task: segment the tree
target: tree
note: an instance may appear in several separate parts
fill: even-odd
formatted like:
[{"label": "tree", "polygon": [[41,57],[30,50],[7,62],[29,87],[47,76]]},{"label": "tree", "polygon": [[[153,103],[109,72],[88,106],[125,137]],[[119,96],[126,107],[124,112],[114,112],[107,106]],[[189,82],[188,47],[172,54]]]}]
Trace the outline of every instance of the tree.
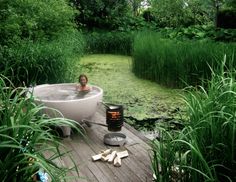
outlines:
[{"label": "tree", "polygon": [[73,29],[73,19],[74,13],[73,9],[69,6],[65,0],[41,0],[36,2],[33,0],[27,0],[23,1],[19,0],[10,0],[12,1],[5,0],[1,0],[1,4],[0,9],[1,13],[0,20],[0,42],[2,46],[12,39],[29,39],[34,41],[44,39],[51,39],[61,35],[61,32],[69,29]]},{"label": "tree", "polygon": [[188,7],[185,1],[183,0],[150,0],[150,2],[152,9],[156,18],[157,23],[162,27],[178,27],[180,26],[189,24]]},{"label": "tree", "polygon": [[210,22],[208,10],[206,6],[204,6],[202,2],[200,1],[202,0],[185,0],[186,6],[188,7],[190,14],[190,15],[193,19],[193,23],[194,25],[199,24],[208,24],[206,23]]},{"label": "tree", "polygon": [[236,1],[234,0],[199,0],[200,3],[204,6],[205,6],[209,15],[209,17],[214,23],[216,27],[218,23],[217,17],[220,11],[230,7],[232,8],[236,8]]},{"label": "tree", "polygon": [[138,16],[139,12],[138,11],[142,5],[141,2],[142,4],[143,0],[128,0],[129,3],[132,9],[133,14],[134,16]]},{"label": "tree", "polygon": [[118,26],[117,25],[122,17],[126,16],[130,9],[129,10],[128,1],[126,0],[73,0],[73,2],[76,7],[80,12],[76,19],[78,25],[84,25],[89,29],[97,28],[102,29],[113,29]]},{"label": "tree", "polygon": [[236,1],[234,0],[148,0],[148,1],[151,5],[152,10],[154,13],[161,27],[162,26],[168,26],[172,27],[185,26],[193,24],[202,24],[206,23],[213,22],[217,25],[217,16],[220,10],[224,9],[228,7],[232,7],[230,8],[236,7]]}]

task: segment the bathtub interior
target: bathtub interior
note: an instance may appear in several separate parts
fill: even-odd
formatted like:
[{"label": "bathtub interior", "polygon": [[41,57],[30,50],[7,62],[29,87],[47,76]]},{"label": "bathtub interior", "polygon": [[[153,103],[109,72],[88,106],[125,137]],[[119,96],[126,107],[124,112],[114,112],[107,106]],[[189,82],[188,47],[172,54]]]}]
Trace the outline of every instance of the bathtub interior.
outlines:
[{"label": "bathtub interior", "polygon": [[82,92],[82,94],[77,91],[76,90],[76,84],[44,84],[46,85],[41,85],[37,86],[32,89],[33,94],[36,100],[39,100],[45,102],[50,102],[50,101],[54,102],[58,101],[62,102],[66,102],[76,100],[89,99],[93,99],[93,98],[103,94],[103,93],[102,89],[96,86],[91,86],[91,88],[92,88],[90,92],[83,94]]}]

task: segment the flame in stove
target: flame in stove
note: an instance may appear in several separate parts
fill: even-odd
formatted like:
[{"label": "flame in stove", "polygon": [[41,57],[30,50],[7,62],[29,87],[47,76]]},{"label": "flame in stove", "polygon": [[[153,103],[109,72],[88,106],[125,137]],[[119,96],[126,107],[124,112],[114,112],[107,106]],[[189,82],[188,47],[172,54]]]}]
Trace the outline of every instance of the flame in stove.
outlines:
[{"label": "flame in stove", "polygon": [[109,111],[108,113],[110,117],[110,119],[119,119],[121,115],[121,113],[116,111],[111,111],[113,112]]}]

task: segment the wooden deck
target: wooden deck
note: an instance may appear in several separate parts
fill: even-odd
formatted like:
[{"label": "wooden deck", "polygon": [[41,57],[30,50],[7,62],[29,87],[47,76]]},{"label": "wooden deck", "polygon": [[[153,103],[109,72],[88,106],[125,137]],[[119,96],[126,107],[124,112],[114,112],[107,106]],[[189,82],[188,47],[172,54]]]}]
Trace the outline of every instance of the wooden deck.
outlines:
[{"label": "wooden deck", "polygon": [[[147,143],[148,140],[137,131],[128,125],[126,123],[120,132],[126,135],[127,141],[125,145],[120,147],[114,147],[108,146],[103,143],[103,138],[105,134],[109,133],[106,127],[101,126],[97,125],[93,125],[89,127],[85,125],[84,127],[86,132],[86,139],[76,134],[72,135],[72,139],[70,140],[67,139],[63,140],[63,144],[67,146],[67,149],[72,151],[71,154],[75,163],[79,169],[79,177],[70,181],[83,182],[125,182],[148,182],[152,181],[152,175],[150,157],[149,158],[150,151],[150,147]],[[93,162],[91,156],[98,154],[102,150],[106,149],[109,148],[118,151],[128,150],[129,154],[128,158],[123,158],[121,167],[116,167],[112,164],[105,162],[99,161]],[[95,122],[99,122],[105,124],[105,118],[101,112],[97,112],[91,121]],[[68,167],[72,165],[68,162],[69,160],[64,159],[63,163]]]}]

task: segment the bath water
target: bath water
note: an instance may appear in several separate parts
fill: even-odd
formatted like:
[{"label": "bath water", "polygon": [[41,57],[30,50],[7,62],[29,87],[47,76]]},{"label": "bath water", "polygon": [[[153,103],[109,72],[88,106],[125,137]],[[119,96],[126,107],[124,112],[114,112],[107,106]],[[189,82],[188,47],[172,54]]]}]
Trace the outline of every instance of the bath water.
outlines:
[{"label": "bath water", "polygon": [[81,99],[85,98],[90,97],[97,94],[99,92],[98,90],[93,88],[88,92],[80,92],[76,90],[75,86],[49,86],[49,87],[42,89],[41,89],[39,93],[35,94],[38,99],[43,100],[51,100],[53,101],[58,100],[62,101],[63,100],[72,100]]}]

